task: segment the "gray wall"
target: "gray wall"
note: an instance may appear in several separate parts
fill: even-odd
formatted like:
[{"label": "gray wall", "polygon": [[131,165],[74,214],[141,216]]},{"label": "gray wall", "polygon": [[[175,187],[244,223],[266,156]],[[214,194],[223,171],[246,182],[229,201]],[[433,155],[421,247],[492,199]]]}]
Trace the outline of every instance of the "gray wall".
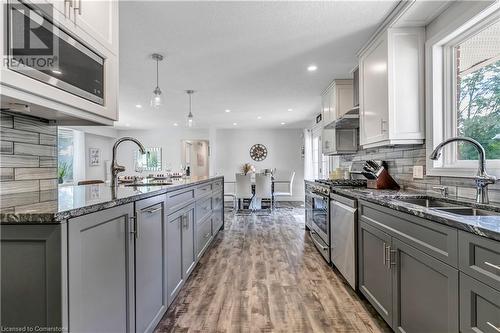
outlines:
[{"label": "gray wall", "polygon": [[[406,189],[426,190],[433,191],[432,187],[441,185],[448,186],[450,195],[474,199],[476,192],[474,183],[472,178],[444,177],[428,176],[424,174],[424,179],[413,179],[413,165],[423,165],[425,171],[426,159],[426,152],[425,145],[412,145],[412,146],[377,148],[360,151],[354,155],[348,155],[340,157],[340,167],[347,168],[351,165],[352,161],[357,161],[371,159],[375,159],[387,161],[390,174],[396,179],[398,183]],[[500,183],[489,186],[490,201],[496,202],[500,202]]]},{"label": "gray wall", "polygon": [[[36,209],[58,205],[54,197],[47,192],[57,188],[57,127],[50,125],[48,121],[32,117],[2,111],[0,121],[0,138],[1,142],[0,161],[0,189],[2,208],[12,205],[20,206],[18,211]],[[18,194],[31,191],[33,195],[27,196]]]}]

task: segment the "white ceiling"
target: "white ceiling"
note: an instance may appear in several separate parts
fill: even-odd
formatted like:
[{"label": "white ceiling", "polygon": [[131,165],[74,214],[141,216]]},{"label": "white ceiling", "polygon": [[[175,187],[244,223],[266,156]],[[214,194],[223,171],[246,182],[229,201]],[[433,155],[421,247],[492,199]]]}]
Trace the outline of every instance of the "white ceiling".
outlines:
[{"label": "white ceiling", "polygon": [[[215,2],[121,1],[120,7],[120,120],[116,127],[145,128],[168,128],[176,122],[185,127],[185,118],[188,112],[188,98],[184,90],[193,89],[197,91],[193,97],[193,111],[197,127],[234,128],[252,128],[304,127],[320,109],[320,94],[333,78],[350,78],[350,71],[356,64],[355,54],[398,1],[280,2]],[[165,60],[160,63],[160,85],[166,98],[166,104],[158,112],[149,107],[149,99],[155,84],[155,64],[149,57],[154,51],[165,55]],[[306,70],[307,66],[314,63],[319,69],[312,73]],[[143,105],[141,109],[135,108],[136,103]]]}]

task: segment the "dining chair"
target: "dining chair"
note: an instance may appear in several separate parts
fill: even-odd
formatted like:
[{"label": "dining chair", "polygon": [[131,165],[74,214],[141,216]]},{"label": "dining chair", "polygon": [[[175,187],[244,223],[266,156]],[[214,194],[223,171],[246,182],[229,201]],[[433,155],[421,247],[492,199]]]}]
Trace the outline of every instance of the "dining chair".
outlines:
[{"label": "dining chair", "polygon": [[238,209],[241,207],[241,200],[244,199],[252,199],[253,197],[251,179],[251,175],[249,174],[243,175],[245,174],[237,174],[235,175],[236,183],[235,187],[235,192]]},{"label": "dining chair", "polygon": [[101,184],[105,182],[102,180],[85,180],[81,181],[78,181],[77,185],[80,186],[80,185],[84,185]]},{"label": "dining chair", "polygon": [[[237,207],[236,200],[236,194],[232,192],[224,190],[224,200],[225,198],[226,197],[230,197],[232,202],[232,207],[225,206],[225,202],[224,205],[224,209],[226,208],[230,208],[232,212],[233,211],[236,211]],[[233,186],[233,192],[235,189],[236,183],[224,183],[224,185],[228,184],[232,184]]]},{"label": "dining chair", "polygon": [[273,197],[272,188],[272,179],[271,174],[267,174],[261,173],[263,174],[256,174],[255,179],[255,196],[256,200],[269,199],[271,204],[270,203],[271,210],[272,212],[273,208],[273,204],[272,201]]},{"label": "dining chair", "polygon": [[290,173],[290,177],[288,181],[288,182],[284,183],[286,184],[288,188],[288,192],[274,192],[274,202],[276,202],[276,198],[279,197],[290,197],[290,199],[293,195],[293,184],[295,175],[295,171],[294,171]]}]

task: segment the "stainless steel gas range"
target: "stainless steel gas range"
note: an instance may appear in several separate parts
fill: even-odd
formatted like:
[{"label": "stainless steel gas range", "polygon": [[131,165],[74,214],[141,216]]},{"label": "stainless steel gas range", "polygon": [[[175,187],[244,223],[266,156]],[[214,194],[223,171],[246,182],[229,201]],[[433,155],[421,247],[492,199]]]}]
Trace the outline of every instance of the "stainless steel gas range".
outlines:
[{"label": "stainless steel gas range", "polygon": [[340,187],[362,187],[366,186],[366,180],[318,180],[314,182],[306,182],[306,226],[310,233],[310,236],[314,244],[327,263],[334,265],[354,289],[356,288],[356,248],[357,200],[333,193],[331,188]]}]

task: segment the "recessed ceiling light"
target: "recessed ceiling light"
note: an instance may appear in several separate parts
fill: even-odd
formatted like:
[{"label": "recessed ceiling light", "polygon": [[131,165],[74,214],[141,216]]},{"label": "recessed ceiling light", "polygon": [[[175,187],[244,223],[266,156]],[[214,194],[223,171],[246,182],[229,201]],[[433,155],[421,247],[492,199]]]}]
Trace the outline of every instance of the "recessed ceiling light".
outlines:
[{"label": "recessed ceiling light", "polygon": [[281,125],[285,125],[286,123],[285,122],[281,122]]},{"label": "recessed ceiling light", "polygon": [[225,111],[226,113],[230,113],[232,111],[230,109],[226,109]]},{"label": "recessed ceiling light", "polygon": [[291,112],[294,110],[291,108],[290,108],[286,111]]},{"label": "recessed ceiling light", "polygon": [[309,72],[313,72],[317,70],[318,68],[316,65],[312,64],[308,66],[307,69]]},{"label": "recessed ceiling light", "polygon": [[237,126],[237,123],[235,122],[234,121],[233,126]]},{"label": "recessed ceiling light", "polygon": [[130,127],[130,124],[128,123],[125,124],[126,127]]},{"label": "recessed ceiling light", "polygon": [[61,71],[57,70],[51,70],[52,72],[53,73],[57,75],[61,75],[63,73]]},{"label": "recessed ceiling light", "polygon": [[263,118],[260,116],[258,116],[257,119],[259,119],[259,120]]},{"label": "recessed ceiling light", "polygon": [[138,108],[142,108],[142,105],[140,104],[136,104],[135,107]]},{"label": "recessed ceiling light", "polygon": [[173,126],[177,127],[178,125],[178,123],[174,123]]}]

